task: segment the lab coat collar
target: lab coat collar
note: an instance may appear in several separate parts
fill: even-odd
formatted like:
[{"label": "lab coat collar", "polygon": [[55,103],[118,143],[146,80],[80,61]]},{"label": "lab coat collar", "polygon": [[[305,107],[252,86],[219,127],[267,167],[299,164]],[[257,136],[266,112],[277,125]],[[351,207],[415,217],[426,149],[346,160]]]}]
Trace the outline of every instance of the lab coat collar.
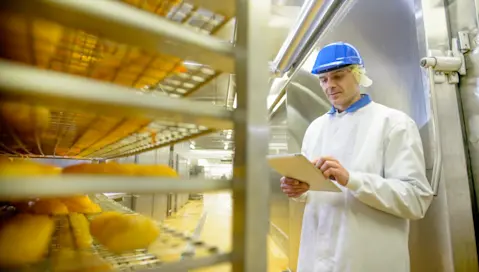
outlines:
[{"label": "lab coat collar", "polygon": [[[367,105],[372,101],[369,95],[367,94],[361,94],[361,98],[345,110],[345,112],[350,113],[352,113],[363,107]],[[333,114],[337,113],[337,109],[333,106],[329,112],[327,113],[329,114]]]}]

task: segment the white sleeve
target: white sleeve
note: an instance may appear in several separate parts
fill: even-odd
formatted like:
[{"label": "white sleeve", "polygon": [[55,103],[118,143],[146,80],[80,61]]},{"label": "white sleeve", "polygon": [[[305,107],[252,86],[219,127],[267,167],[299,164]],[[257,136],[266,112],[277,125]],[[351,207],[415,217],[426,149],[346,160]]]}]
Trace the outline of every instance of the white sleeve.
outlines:
[{"label": "white sleeve", "polygon": [[346,186],[357,199],[369,206],[396,216],[408,219],[419,219],[423,218],[433,198],[433,192],[425,174],[425,166],[423,148],[418,130],[414,122],[410,119],[409,122],[403,122],[392,128],[385,143],[385,152],[383,156],[384,162],[384,177],[378,175],[358,172],[350,172],[349,182]]},{"label": "white sleeve", "polygon": [[307,200],[308,195],[308,191],[304,193],[298,197],[290,197],[291,200],[298,202],[306,202]]}]

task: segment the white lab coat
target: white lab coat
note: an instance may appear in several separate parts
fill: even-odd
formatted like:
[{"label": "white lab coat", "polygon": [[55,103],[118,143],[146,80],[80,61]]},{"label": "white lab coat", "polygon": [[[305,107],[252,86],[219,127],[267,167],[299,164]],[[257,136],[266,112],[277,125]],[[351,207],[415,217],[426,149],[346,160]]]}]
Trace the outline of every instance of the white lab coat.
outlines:
[{"label": "white lab coat", "polygon": [[409,220],[422,218],[429,206],[433,196],[432,190],[426,177],[423,149],[417,126],[405,113],[372,102],[354,112],[328,113],[314,120],[306,131],[301,152],[310,160],[323,156],[334,156],[350,172],[350,179],[347,187],[341,187],[342,193],[309,191],[295,200],[306,201],[302,229],[298,266],[298,272],[405,272],[410,271],[408,247]]}]

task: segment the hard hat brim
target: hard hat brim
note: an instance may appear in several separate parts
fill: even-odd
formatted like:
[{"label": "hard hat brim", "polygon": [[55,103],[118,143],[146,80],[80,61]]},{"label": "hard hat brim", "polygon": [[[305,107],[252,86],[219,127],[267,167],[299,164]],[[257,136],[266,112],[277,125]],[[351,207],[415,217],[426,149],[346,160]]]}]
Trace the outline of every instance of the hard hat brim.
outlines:
[{"label": "hard hat brim", "polygon": [[330,64],[320,67],[314,67],[311,72],[311,73],[317,75],[327,73],[332,71],[337,70],[353,65],[354,64],[346,64],[342,63],[344,64]]}]

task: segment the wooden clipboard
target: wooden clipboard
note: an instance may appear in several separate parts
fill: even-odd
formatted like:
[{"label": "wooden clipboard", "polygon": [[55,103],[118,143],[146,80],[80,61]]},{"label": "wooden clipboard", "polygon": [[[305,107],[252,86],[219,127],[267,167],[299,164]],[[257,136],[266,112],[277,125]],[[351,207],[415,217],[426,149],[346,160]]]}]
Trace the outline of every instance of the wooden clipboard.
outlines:
[{"label": "wooden clipboard", "polygon": [[341,192],[341,189],[335,183],[330,180],[325,178],[321,171],[314,166],[308,159],[301,154],[282,154],[278,155],[268,155],[267,157],[269,165],[277,172],[283,176],[295,179],[309,184],[311,192],[312,191]]}]

